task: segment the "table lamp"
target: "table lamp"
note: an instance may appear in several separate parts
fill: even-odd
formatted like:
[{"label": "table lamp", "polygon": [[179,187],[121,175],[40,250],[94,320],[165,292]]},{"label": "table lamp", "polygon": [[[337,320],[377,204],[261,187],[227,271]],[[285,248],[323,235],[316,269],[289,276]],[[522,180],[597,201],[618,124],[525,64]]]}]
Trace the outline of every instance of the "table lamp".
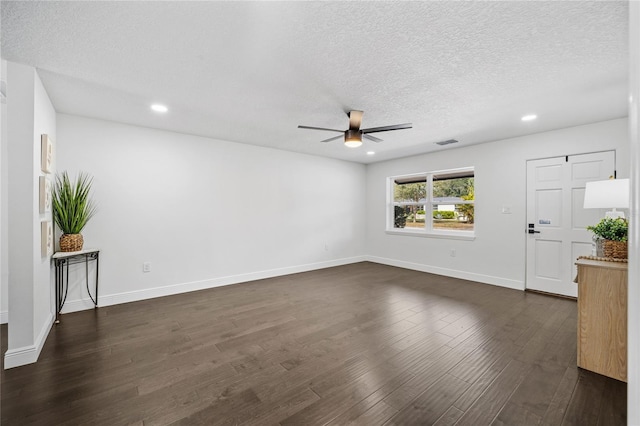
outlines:
[{"label": "table lamp", "polygon": [[629,208],[629,179],[608,179],[610,180],[588,182],[586,185],[583,208],[611,208],[612,210],[606,212],[606,218],[624,218],[624,212],[617,211],[616,208]]}]

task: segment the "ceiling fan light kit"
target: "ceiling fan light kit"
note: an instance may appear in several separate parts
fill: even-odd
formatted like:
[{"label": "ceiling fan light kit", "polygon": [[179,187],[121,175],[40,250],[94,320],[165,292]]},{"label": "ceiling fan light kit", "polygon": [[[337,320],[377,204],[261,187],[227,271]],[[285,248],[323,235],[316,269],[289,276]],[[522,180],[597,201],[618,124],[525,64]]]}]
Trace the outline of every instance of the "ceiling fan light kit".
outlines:
[{"label": "ceiling fan light kit", "polygon": [[323,143],[329,142],[343,138],[345,146],[352,148],[361,147],[363,138],[377,143],[382,141],[382,139],[367,134],[386,131],[408,129],[412,128],[412,123],[385,126],[365,129],[360,129],[363,113],[363,111],[353,110],[347,113],[349,120],[349,129],[345,130],[332,129],[319,127],[299,125],[298,128],[306,129],[327,131],[343,133],[343,135],[330,138],[320,141]]},{"label": "ceiling fan light kit", "polygon": [[362,144],[362,135],[360,131],[358,130],[347,130],[345,133],[345,139],[344,143],[346,147],[352,148],[356,148],[361,146]]}]

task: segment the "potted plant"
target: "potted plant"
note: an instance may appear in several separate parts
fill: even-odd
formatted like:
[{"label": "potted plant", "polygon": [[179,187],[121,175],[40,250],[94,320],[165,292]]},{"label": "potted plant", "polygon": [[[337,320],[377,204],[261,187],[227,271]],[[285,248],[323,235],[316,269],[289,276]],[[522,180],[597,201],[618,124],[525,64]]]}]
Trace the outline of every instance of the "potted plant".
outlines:
[{"label": "potted plant", "polygon": [[80,232],[95,213],[96,209],[93,200],[89,197],[93,179],[85,173],[80,172],[75,180],[71,181],[66,171],[56,175],[52,196],[52,202],[54,221],[63,233],[60,238],[60,250],[64,252],[78,251],[82,249],[83,243],[83,238]]},{"label": "potted plant", "polygon": [[593,232],[598,237],[602,239],[604,255],[606,257],[627,259],[628,221],[624,218],[618,217],[616,218],[604,218],[596,226],[588,226],[587,229]]}]

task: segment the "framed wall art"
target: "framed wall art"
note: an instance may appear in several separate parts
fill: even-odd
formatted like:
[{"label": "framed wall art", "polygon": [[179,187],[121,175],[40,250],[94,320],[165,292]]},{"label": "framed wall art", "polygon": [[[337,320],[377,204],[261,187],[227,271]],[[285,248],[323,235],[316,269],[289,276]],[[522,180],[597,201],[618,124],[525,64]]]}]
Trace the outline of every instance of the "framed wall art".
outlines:
[{"label": "framed wall art", "polygon": [[46,134],[41,134],[41,168],[43,172],[47,173],[51,173],[52,169],[53,161],[53,156],[54,144],[52,139]]},{"label": "framed wall art", "polygon": [[50,257],[53,253],[53,248],[54,244],[53,239],[53,227],[51,221],[41,221],[41,253],[42,257]]},{"label": "framed wall art", "polygon": [[45,214],[51,212],[52,201],[51,186],[51,181],[45,176],[39,176],[39,210],[41,214]]}]

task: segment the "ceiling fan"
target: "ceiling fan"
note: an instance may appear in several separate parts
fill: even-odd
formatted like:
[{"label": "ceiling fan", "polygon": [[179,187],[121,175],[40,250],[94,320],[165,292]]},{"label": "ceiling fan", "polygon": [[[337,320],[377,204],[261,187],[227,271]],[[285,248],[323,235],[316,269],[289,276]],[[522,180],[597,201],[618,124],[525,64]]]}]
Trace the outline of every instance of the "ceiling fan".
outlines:
[{"label": "ceiling fan", "polygon": [[344,138],[344,143],[347,147],[354,148],[362,145],[362,137],[377,143],[381,142],[383,140],[369,134],[372,133],[396,130],[409,129],[413,127],[411,123],[384,126],[364,129],[360,129],[363,115],[363,111],[353,110],[346,113],[349,118],[349,130],[342,130],[325,128],[299,125],[298,128],[304,129],[321,130],[342,133],[344,134],[320,141],[324,143]]}]

